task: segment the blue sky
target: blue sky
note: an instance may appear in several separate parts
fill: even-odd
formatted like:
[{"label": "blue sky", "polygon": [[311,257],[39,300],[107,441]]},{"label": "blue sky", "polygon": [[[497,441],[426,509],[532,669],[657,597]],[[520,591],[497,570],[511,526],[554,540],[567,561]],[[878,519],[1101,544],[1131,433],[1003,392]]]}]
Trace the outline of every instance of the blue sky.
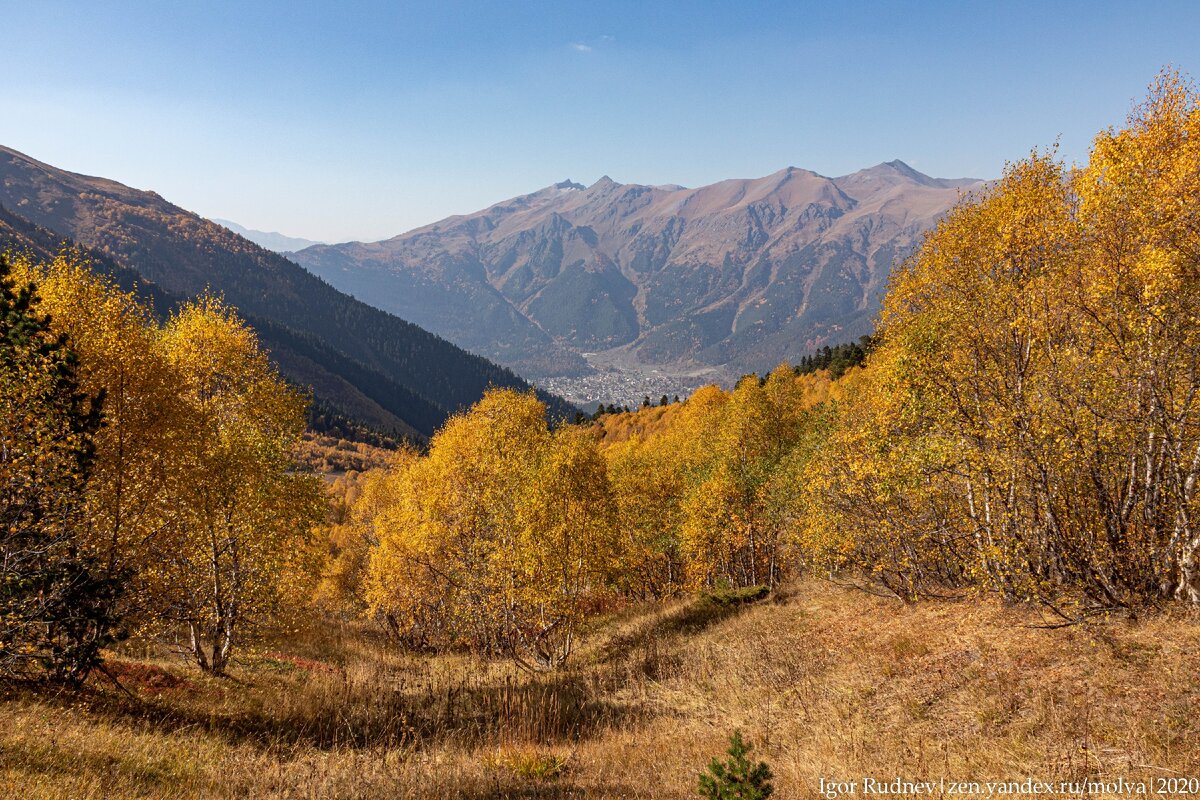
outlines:
[{"label": "blue sky", "polygon": [[153,190],[184,207],[253,227],[331,241],[383,238],[454,213],[465,213],[568,177],[589,184],[606,173],[620,182],[702,184],[730,177],[760,176],[793,164],[833,176],[897,157],[936,177],[995,177],[1005,163],[1058,140],[1068,161],[1082,158],[1095,131],[1121,121],[1159,69],[1168,62],[1200,78],[1200,3],[764,2],[441,2],[73,2],[0,0],[4,81],[0,82],[0,142],[51,164]]}]

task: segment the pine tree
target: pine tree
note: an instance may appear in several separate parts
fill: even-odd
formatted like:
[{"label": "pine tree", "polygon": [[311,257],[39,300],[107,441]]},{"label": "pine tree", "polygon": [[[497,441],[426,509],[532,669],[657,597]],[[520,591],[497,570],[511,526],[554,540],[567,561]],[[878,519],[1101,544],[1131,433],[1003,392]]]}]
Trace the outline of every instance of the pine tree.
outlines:
[{"label": "pine tree", "polygon": [[730,746],[727,751],[728,759],[724,761],[714,758],[699,778],[699,794],[708,800],[765,800],[773,794],[774,789],[770,782],[773,776],[766,762],[752,763],[749,756],[753,746],[743,740],[740,730],[735,730],[730,740]]},{"label": "pine tree", "polygon": [[94,457],[93,437],[100,425],[100,399],[80,392],[76,358],[65,337],[52,334],[48,318],[38,313],[33,285],[16,289],[7,260],[0,255],[0,674],[26,678],[49,677],[77,684],[100,662],[100,648],[114,640],[117,622],[113,608],[122,588],[120,576],[108,574],[88,555],[81,539],[84,493]]}]

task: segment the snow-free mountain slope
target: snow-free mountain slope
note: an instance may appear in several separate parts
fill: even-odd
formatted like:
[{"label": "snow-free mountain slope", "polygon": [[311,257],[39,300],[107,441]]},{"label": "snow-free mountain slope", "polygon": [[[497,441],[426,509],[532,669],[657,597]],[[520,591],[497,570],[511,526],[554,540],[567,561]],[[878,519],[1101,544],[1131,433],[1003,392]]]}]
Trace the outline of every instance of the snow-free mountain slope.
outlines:
[{"label": "snow-free mountain slope", "polygon": [[235,222],[223,219],[214,218],[213,221],[265,249],[278,253],[285,254],[323,243],[318,241],[287,235],[272,231],[264,231],[247,228]]},{"label": "snow-free mountain slope", "polygon": [[296,253],[293,258],[338,287],[535,378],[579,374],[586,369],[580,355],[619,349],[644,366],[714,365],[733,373],[765,369],[829,342],[850,339],[869,332],[890,268],[976,180],[931,178],[896,160],[834,179],[792,166],[761,178],[728,180],[697,188],[620,184],[605,176],[588,187],[568,180],[468,215],[454,216],[381,242],[315,246]]}]

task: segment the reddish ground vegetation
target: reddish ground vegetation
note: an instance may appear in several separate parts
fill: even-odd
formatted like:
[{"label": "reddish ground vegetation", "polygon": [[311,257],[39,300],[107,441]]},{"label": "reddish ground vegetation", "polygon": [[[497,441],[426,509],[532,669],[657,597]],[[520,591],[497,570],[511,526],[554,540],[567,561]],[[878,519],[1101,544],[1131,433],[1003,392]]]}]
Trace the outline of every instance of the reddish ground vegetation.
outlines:
[{"label": "reddish ground vegetation", "polygon": [[160,694],[174,690],[186,690],[195,688],[195,684],[186,678],[174,674],[154,664],[109,660],[103,665],[108,674],[129,691],[140,691],[147,694]]}]

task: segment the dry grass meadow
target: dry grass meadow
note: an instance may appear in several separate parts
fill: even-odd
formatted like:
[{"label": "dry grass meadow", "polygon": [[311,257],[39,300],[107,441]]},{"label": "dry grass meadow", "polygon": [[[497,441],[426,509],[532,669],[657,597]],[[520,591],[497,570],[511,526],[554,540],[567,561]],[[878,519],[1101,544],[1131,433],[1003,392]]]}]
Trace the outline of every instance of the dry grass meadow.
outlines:
[{"label": "dry grass meadow", "polygon": [[365,629],[332,625],[258,650],[234,666],[232,679],[209,679],[178,661],[125,651],[111,655],[109,669],[132,697],[98,674],[81,693],[7,689],[0,706],[0,785],[11,798],[695,798],[697,773],[739,727],[775,772],[776,798],[817,798],[820,779],[1002,779],[1077,780],[1084,777],[1142,779],[1200,774],[1200,624],[1188,611],[1169,611],[1137,621],[1112,620],[1074,627],[1043,630],[1037,611],[982,602],[932,601],[909,605],[817,581],[803,581],[749,606],[726,606],[702,599],[626,611],[592,631],[572,670],[555,676],[525,677],[502,663],[481,664],[467,657],[400,655]]}]

